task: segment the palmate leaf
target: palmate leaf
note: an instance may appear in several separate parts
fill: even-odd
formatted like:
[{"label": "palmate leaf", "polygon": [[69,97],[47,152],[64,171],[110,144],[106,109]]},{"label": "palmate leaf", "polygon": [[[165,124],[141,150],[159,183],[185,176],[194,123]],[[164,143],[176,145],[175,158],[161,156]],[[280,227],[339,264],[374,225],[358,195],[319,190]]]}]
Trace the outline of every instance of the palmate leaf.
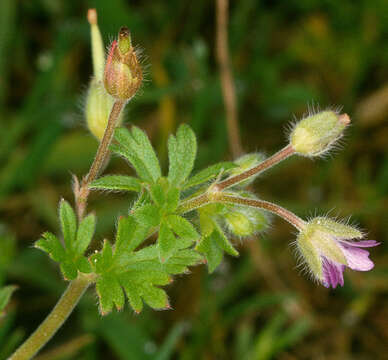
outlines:
[{"label": "palmate leaf", "polygon": [[96,220],[93,214],[86,216],[77,227],[77,223],[76,216],[71,206],[65,200],[61,200],[59,208],[59,212],[61,225],[64,240],[63,244],[53,233],[45,232],[39,240],[35,242],[35,247],[47,253],[54,261],[59,262],[61,271],[67,280],[74,280],[77,276],[78,272],[89,273],[92,271],[91,266],[84,254],[92,239],[95,229]]},{"label": "palmate leaf", "polygon": [[175,247],[174,253],[162,264],[159,259],[159,249],[157,245],[152,245],[137,251],[134,249],[149,235],[147,226],[140,224],[135,214],[127,217],[120,217],[114,249],[106,240],[101,252],[93,255],[90,260],[98,276],[96,288],[100,301],[100,311],[103,315],[108,313],[115,307],[119,310],[124,306],[124,294],[135,312],[141,312],[144,302],[154,309],[164,309],[169,308],[168,297],[164,290],[158,287],[169,284],[172,280],[171,275],[187,272],[189,266],[195,265],[202,261],[202,256],[193,250],[187,248],[187,241]]},{"label": "palmate leaf", "polygon": [[147,136],[143,131],[136,127],[132,127],[131,131],[124,128],[120,128],[115,131],[115,139],[117,143],[111,145],[112,150],[125,158],[132,164],[140,178],[144,181],[150,183],[155,183],[161,176],[161,171],[158,159],[152,146]]}]

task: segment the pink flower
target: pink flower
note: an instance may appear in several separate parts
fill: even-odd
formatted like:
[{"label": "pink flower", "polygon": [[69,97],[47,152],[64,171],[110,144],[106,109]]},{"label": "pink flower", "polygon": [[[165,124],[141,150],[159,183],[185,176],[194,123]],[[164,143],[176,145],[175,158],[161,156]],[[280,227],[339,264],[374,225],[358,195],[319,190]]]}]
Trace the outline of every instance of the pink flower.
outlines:
[{"label": "pink flower", "polygon": [[346,240],[333,240],[336,241],[344,255],[346,260],[346,265],[341,264],[331,260],[322,255],[323,275],[322,284],[326,287],[336,288],[337,285],[344,285],[343,273],[346,266],[353,270],[362,271],[369,271],[374,267],[374,263],[369,258],[369,251],[361,249],[367,247],[373,247],[379,245],[379,243],[373,240],[367,240],[354,242]]},{"label": "pink flower", "polygon": [[330,287],[335,288],[339,285],[343,286],[344,282],[343,273],[346,267],[359,271],[366,271],[371,270],[374,266],[373,262],[369,259],[369,252],[363,248],[376,246],[380,244],[373,240],[367,240],[353,241],[353,239],[360,239],[364,236],[357,228],[323,217],[316,217],[308,222],[300,232],[297,239],[297,247],[313,276],[326,287]]}]

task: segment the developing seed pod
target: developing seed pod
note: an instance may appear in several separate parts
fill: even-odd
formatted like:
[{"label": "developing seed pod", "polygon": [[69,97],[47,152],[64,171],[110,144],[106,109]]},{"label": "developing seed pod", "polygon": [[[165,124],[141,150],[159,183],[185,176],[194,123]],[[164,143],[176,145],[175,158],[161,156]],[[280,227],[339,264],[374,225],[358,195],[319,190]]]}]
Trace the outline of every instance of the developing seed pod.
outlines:
[{"label": "developing seed pod", "polygon": [[303,156],[312,157],[321,155],[330,150],[332,146],[337,140],[341,138],[344,130],[350,122],[349,116],[346,114],[339,115],[334,111],[323,111],[316,114],[306,117],[296,124],[290,134],[290,143],[295,152]]},{"label": "developing seed pod", "polygon": [[140,87],[142,82],[142,70],[137,58],[136,54],[132,46],[130,34],[128,28],[122,27],[119,32],[118,40],[113,41],[109,53],[105,66],[104,77],[104,83],[106,91],[115,98],[126,101],[130,100],[135,94]]},{"label": "developing seed pod", "polygon": [[[85,111],[85,115],[88,128],[93,135],[99,140],[101,140],[106,128],[110,112],[112,108],[114,101],[113,97],[108,94],[105,89],[103,84],[104,62],[105,64],[104,51],[104,46],[97,21],[97,13],[95,9],[89,9],[87,16],[90,24],[91,36],[92,59],[93,63],[93,77],[89,85],[86,101]],[[123,118],[121,114],[118,123],[120,124]]]}]

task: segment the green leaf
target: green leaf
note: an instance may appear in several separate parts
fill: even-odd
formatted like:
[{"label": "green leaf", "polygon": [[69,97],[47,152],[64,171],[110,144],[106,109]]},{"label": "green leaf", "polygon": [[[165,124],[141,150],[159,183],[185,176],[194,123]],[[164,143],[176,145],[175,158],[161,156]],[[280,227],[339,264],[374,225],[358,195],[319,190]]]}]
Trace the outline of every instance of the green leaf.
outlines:
[{"label": "green leaf", "polygon": [[61,199],[59,213],[64,240],[64,245],[60,242],[56,236],[51,233],[47,232],[42,235],[42,238],[35,242],[35,247],[49,254],[52,259],[60,263],[60,267],[65,279],[72,280],[76,278],[79,271],[85,273],[90,273],[93,269],[85,256],[84,258],[83,254],[91,242],[95,228],[96,219],[94,215],[89,215],[84,218],[77,229],[77,223],[74,211],[66,201]]},{"label": "green leaf", "polygon": [[94,269],[97,274],[102,274],[106,273],[110,271],[113,265],[113,252],[112,247],[108,241],[104,239],[104,243],[103,248],[100,252],[95,254],[91,256],[91,262],[93,265]]},{"label": "green leaf", "polygon": [[124,251],[130,251],[134,250],[133,245],[131,244],[134,239],[134,236],[136,227],[136,223],[134,217],[130,216],[126,217],[121,216],[119,220],[116,238],[115,245],[115,256],[120,255]]},{"label": "green leaf", "polygon": [[209,167],[199,172],[193,176],[184,184],[183,189],[187,189],[194,186],[207,182],[218,177],[222,173],[228,173],[228,171],[238,166],[232,162],[220,162]]},{"label": "green leaf", "polygon": [[74,280],[77,276],[77,269],[76,265],[72,262],[68,261],[65,261],[60,264],[61,273],[62,272],[65,279],[68,280]]},{"label": "green leaf", "polygon": [[76,241],[73,247],[76,253],[77,254],[82,255],[85,251],[89,245],[91,241],[94,234],[96,222],[96,219],[94,214],[90,214],[83,219],[78,227]]},{"label": "green leaf", "polygon": [[[140,208],[127,217],[121,217],[119,221],[114,252],[109,243],[105,241],[103,249],[98,253],[90,257],[96,273],[100,275],[97,281],[98,287],[97,292],[100,299],[100,313],[105,314],[112,310],[114,306],[121,308],[124,302],[122,295],[123,288],[130,305],[137,313],[143,309],[143,301],[150,306],[157,309],[164,309],[169,308],[168,298],[164,290],[157,287],[166,285],[171,282],[171,274],[179,274],[188,272],[188,266],[193,266],[203,261],[203,257],[195,251],[187,248],[198,235],[187,220],[172,216],[171,220],[178,229],[176,233],[192,240],[186,242],[183,237],[178,241],[166,221],[161,224],[159,235],[159,244],[147,246],[138,251],[134,251],[138,243],[148,236],[150,232],[144,231],[144,225],[139,223],[135,214]],[[159,261],[163,255],[164,262]]]},{"label": "green leaf", "polygon": [[197,241],[200,237],[200,236],[193,226],[189,221],[182,217],[177,215],[169,215],[167,218],[167,222],[168,224],[175,233],[175,234],[181,238],[187,239],[188,240],[192,242]]},{"label": "green leaf", "polygon": [[68,202],[63,199],[60,202],[59,210],[59,214],[62,232],[65,242],[66,248],[71,249],[76,236],[77,224],[76,216],[72,208]]},{"label": "green leaf", "polygon": [[119,143],[111,145],[111,149],[115,152],[125,157],[134,167],[140,178],[147,182],[154,183],[161,177],[161,172],[159,163],[151,144],[143,131],[136,127],[133,127],[131,132],[124,128],[115,129],[115,140]]},{"label": "green leaf", "polygon": [[50,257],[55,261],[60,262],[65,260],[66,259],[66,255],[65,250],[62,245],[61,243],[55,235],[49,232],[45,232],[42,236],[42,238],[35,242],[34,246],[39,249],[49,254]]},{"label": "green leaf", "polygon": [[175,137],[171,135],[168,142],[169,168],[168,179],[171,184],[179,186],[183,183],[190,174],[193,168],[197,150],[197,146],[195,134],[188,125],[183,124],[179,128]]},{"label": "green leaf", "polygon": [[129,191],[140,192],[142,187],[140,179],[134,177],[121,175],[109,175],[97,179],[92,182],[89,186],[89,188],[96,189],[106,190],[121,191]]},{"label": "green leaf", "polygon": [[76,266],[79,271],[83,273],[91,273],[93,270],[91,265],[87,258],[83,256],[82,256],[75,260],[75,262]]},{"label": "green leaf", "polygon": [[207,262],[208,268],[209,273],[211,273],[219,266],[222,261],[223,257],[223,250],[219,246],[217,242],[213,237],[213,233],[209,236],[203,237],[199,243],[196,247],[196,250],[203,254],[204,254]]},{"label": "green leaf", "polygon": [[153,201],[158,207],[162,207],[165,203],[166,201],[166,197],[165,190],[161,183],[159,183],[151,185],[150,190],[150,195]]},{"label": "green leaf", "polygon": [[141,224],[145,226],[151,227],[155,227],[159,225],[160,223],[160,215],[158,210],[154,205],[150,204],[146,204],[136,209],[133,215],[134,215],[137,221]]},{"label": "green leaf", "polygon": [[180,192],[178,188],[171,186],[167,192],[166,197],[165,211],[168,213],[172,213],[177,209],[180,197]]},{"label": "green leaf", "polygon": [[203,254],[207,260],[209,273],[212,273],[218,266],[221,262],[223,258],[223,253],[226,252],[233,256],[238,256],[238,252],[232,245],[218,226],[216,226],[210,235],[203,237],[196,247],[196,250]]},{"label": "green leaf", "polygon": [[18,287],[13,285],[10,285],[0,288],[0,316],[1,314],[7,305],[13,293],[17,288]]},{"label": "green leaf", "polygon": [[176,249],[177,244],[177,240],[172,232],[166,223],[163,222],[160,227],[158,241],[158,245],[160,256],[161,261],[164,262],[171,256]]},{"label": "green leaf", "polygon": [[96,286],[97,293],[99,297],[100,301],[100,311],[102,315],[106,315],[108,313],[112,310],[113,306],[116,306],[117,310],[121,310],[123,307],[125,302],[125,298],[122,289],[118,280],[113,274],[104,274],[97,279]]}]

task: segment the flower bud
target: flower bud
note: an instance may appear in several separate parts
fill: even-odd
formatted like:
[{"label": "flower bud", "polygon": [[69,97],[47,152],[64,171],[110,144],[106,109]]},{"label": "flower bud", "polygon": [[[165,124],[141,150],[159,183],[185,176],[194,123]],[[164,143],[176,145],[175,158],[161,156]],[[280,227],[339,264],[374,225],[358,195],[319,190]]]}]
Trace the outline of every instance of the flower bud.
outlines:
[{"label": "flower bud", "polygon": [[[240,165],[239,166],[230,170],[230,175],[232,176],[237,175],[252,168],[256,166],[260,163],[265,160],[265,158],[264,154],[260,153],[252,153],[250,154],[245,154],[233,162],[238,165]],[[252,176],[246,180],[238,184],[238,186],[243,187],[245,187],[252,183],[258,175],[258,173],[256,176]]]},{"label": "flower bud", "polygon": [[231,211],[225,210],[224,216],[225,222],[231,232],[238,236],[244,237],[245,236],[250,236],[258,232],[265,230],[269,226],[269,221],[266,215],[261,211],[253,208],[234,206]]},{"label": "flower bud", "polygon": [[228,227],[232,233],[238,236],[249,236],[253,234],[255,230],[253,224],[248,217],[244,214],[240,212],[234,211],[225,214],[225,221]]},{"label": "flower bud", "polygon": [[303,230],[299,233],[296,243],[301,254],[315,278],[327,287],[332,286],[334,289],[338,284],[342,286],[344,282],[343,277],[343,272],[346,267],[360,271],[366,271],[373,268],[373,263],[369,258],[369,252],[361,248],[377,246],[378,242],[371,240],[353,241],[353,239],[360,239],[364,236],[357,228],[323,217],[316,217],[307,223]]},{"label": "flower bud", "polygon": [[104,84],[107,92],[115,98],[122,100],[128,100],[132,98],[139,88],[142,82],[142,71],[134,50],[131,43],[131,39],[128,28],[124,27],[120,29],[118,40],[113,41],[105,66],[104,79]]},{"label": "flower bud", "polygon": [[[103,76],[105,59],[104,58],[104,46],[99,28],[97,22],[97,13],[95,9],[89,9],[87,15],[90,26],[91,32],[92,58],[94,75],[90,83],[86,100],[85,115],[88,127],[91,133],[99,140],[101,140],[106,128],[110,112],[114,103],[114,99],[106,91],[103,85]],[[118,121],[120,124],[123,118],[121,113]]]},{"label": "flower bud", "polygon": [[295,152],[301,155],[309,157],[317,156],[322,154],[329,150],[334,143],[336,141],[341,137],[344,130],[350,122],[350,120],[347,114],[338,115],[335,111],[323,111],[305,118],[296,124],[290,135],[290,143]]}]

